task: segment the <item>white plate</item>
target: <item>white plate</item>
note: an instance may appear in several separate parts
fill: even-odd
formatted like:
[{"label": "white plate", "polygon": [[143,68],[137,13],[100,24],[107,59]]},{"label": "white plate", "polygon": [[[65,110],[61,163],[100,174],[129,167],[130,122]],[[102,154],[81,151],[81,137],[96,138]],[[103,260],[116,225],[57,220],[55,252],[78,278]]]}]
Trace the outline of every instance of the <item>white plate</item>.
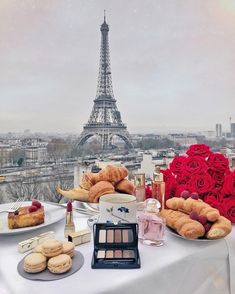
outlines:
[{"label": "white plate", "polygon": [[218,239],[212,240],[204,238],[194,239],[188,239],[180,235],[172,229],[166,226],[166,232],[167,230],[170,234],[183,239],[189,241],[204,242],[208,242],[221,240],[222,239]]},{"label": "white plate", "polygon": [[[8,213],[0,213],[0,236],[3,235],[12,235],[19,234],[35,230],[39,228],[42,228],[57,222],[64,218],[66,212],[65,208],[52,205],[45,203],[43,203],[45,214],[45,221],[43,224],[36,226],[29,227],[16,229],[9,229],[8,226],[8,221],[7,216],[8,218]],[[12,205],[12,203],[7,203],[5,204],[0,204],[0,211],[7,209],[9,209]],[[31,202],[24,202],[21,206],[26,206],[31,205]]]}]

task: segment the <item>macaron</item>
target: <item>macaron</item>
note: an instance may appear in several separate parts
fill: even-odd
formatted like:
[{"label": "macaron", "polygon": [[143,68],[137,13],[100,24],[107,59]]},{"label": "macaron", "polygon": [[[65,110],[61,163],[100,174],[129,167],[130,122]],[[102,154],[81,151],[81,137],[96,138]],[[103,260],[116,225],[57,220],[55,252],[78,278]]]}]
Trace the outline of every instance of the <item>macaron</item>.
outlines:
[{"label": "macaron", "polygon": [[42,244],[37,245],[35,248],[33,248],[32,252],[37,253],[42,253],[43,249]]},{"label": "macaron", "polygon": [[24,260],[24,270],[29,273],[37,273],[42,271],[46,269],[47,264],[47,260],[45,256],[43,254],[39,253],[32,253],[28,255],[27,255]]},{"label": "macaron", "polygon": [[72,266],[72,260],[70,256],[66,254],[60,254],[60,255],[50,258],[47,265],[50,272],[57,274],[63,273],[68,271]]},{"label": "macaron", "polygon": [[52,239],[45,241],[42,245],[43,251],[42,249],[42,254],[46,256],[47,257],[53,257],[58,255],[62,253],[63,249],[63,243],[60,241],[53,239]]},{"label": "macaron", "polygon": [[63,254],[66,254],[70,256],[71,257],[75,256],[74,255],[74,248],[75,246],[73,242],[67,241],[69,242],[63,242]]}]

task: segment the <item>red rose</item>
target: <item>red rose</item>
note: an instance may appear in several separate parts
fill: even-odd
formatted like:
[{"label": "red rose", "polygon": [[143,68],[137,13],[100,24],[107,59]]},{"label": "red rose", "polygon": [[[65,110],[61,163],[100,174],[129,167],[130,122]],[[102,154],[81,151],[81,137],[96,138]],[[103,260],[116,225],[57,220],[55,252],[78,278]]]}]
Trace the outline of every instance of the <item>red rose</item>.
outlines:
[{"label": "red rose", "polygon": [[215,183],[215,187],[220,188],[223,186],[224,182],[224,173],[219,172],[211,170],[208,171]]},{"label": "red rose", "polygon": [[200,175],[193,175],[191,179],[188,184],[190,191],[197,192],[199,195],[202,199],[204,194],[209,192],[213,187],[213,182],[210,175],[207,173]]},{"label": "red rose", "polygon": [[220,202],[213,196],[206,196],[204,199],[205,202],[214,208],[218,209],[220,213],[220,215],[226,216],[226,212],[224,208],[224,204]]},{"label": "red rose", "polygon": [[188,185],[183,184],[181,185],[177,185],[175,193],[176,198],[177,197],[181,197],[181,193],[185,190],[189,190]]},{"label": "red rose", "polygon": [[175,178],[172,173],[170,169],[164,169],[166,170],[161,170],[162,174],[163,172],[164,180],[165,182],[174,181],[175,179]]},{"label": "red rose", "polygon": [[235,171],[234,171],[229,174],[225,176],[224,185],[222,191],[222,193],[226,195],[230,195],[235,196]]},{"label": "red rose", "polygon": [[147,185],[145,187],[145,198],[147,199],[148,198],[152,198],[152,192],[151,188]]},{"label": "red rose", "polygon": [[208,167],[205,161],[202,157],[197,156],[193,156],[191,157],[187,157],[182,166],[182,168],[186,174],[187,172],[189,176],[196,174],[198,174],[205,173],[208,169]]},{"label": "red rose", "polygon": [[179,175],[183,172],[182,167],[183,163],[186,159],[186,157],[184,156],[178,156],[173,159],[173,160],[170,164],[170,168],[171,172],[175,174],[175,175]]},{"label": "red rose", "polygon": [[217,199],[217,201],[221,202],[223,201],[223,197],[221,193],[221,188],[214,188],[208,192],[206,196],[207,197],[213,196],[213,197]]},{"label": "red rose", "polygon": [[181,173],[183,174],[177,176],[176,179],[176,180],[179,185],[183,185],[188,183],[190,179],[190,175],[185,173]]},{"label": "red rose", "polygon": [[208,157],[209,156],[211,152],[209,148],[210,147],[204,144],[193,144],[195,145],[191,145],[187,151],[186,154],[190,156],[200,156],[204,158]]},{"label": "red rose", "polygon": [[161,170],[162,174],[163,173],[165,184],[165,198],[166,200],[175,195],[176,183],[176,182],[175,178],[169,169],[165,169],[167,170]]},{"label": "red rose", "polygon": [[225,198],[223,202],[223,206],[225,213],[225,217],[227,217],[231,222],[235,223],[235,196],[233,197]]},{"label": "red rose", "polygon": [[223,155],[219,153],[211,153],[211,154],[208,159],[207,163],[211,170],[213,170],[217,172],[224,173],[228,171],[229,169],[229,162],[227,158]]}]

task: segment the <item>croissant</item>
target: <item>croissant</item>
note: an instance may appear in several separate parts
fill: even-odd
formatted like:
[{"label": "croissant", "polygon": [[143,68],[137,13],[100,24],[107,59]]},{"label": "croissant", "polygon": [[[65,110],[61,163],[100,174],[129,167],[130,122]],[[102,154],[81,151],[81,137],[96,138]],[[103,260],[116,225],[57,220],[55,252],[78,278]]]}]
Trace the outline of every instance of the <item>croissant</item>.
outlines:
[{"label": "croissant", "polygon": [[80,200],[78,201],[83,201],[87,202],[88,200],[88,191],[84,189],[80,188],[80,187],[69,190],[63,190],[59,187],[56,187],[56,191],[60,194],[67,198],[71,199]]},{"label": "croissant", "polygon": [[200,215],[202,215],[206,216],[209,221],[214,222],[220,217],[220,213],[217,209],[213,208],[208,204],[206,203],[201,200],[197,200],[190,198],[186,199],[182,198],[174,197],[172,198],[167,200],[166,203],[167,208],[173,209],[176,210],[182,210],[188,213],[192,212],[190,211],[194,211],[196,212]]},{"label": "croissant", "polygon": [[170,227],[176,231],[182,236],[188,239],[196,239],[203,236],[205,234],[205,230],[202,224],[196,221],[191,219],[188,215],[182,212],[177,210],[167,209],[163,209],[161,212],[161,216],[166,219],[166,224]]},{"label": "croissant", "polygon": [[99,202],[99,198],[103,195],[107,194],[111,194],[115,193],[114,187],[113,186],[110,182],[104,181],[100,181],[90,188],[88,196],[88,201],[91,202]]},{"label": "croissant", "polygon": [[213,224],[208,232],[207,231],[206,237],[213,240],[215,239],[219,239],[224,237],[230,233],[232,229],[232,226],[230,221],[226,218],[222,216],[220,216],[217,221]]},{"label": "croissant", "polygon": [[91,172],[87,172],[83,174],[80,184],[80,187],[84,189],[89,190],[92,186],[98,182],[99,178],[98,179],[98,174],[96,174]]},{"label": "croissant", "polygon": [[133,195],[134,193],[135,187],[132,182],[126,179],[121,180],[119,183],[116,184],[115,189],[116,191],[125,193]]},{"label": "croissant", "polygon": [[104,169],[99,172],[98,175],[99,181],[107,181],[115,184],[116,183],[120,182],[123,179],[128,175],[128,170],[124,167],[118,167],[110,165],[107,165]]}]

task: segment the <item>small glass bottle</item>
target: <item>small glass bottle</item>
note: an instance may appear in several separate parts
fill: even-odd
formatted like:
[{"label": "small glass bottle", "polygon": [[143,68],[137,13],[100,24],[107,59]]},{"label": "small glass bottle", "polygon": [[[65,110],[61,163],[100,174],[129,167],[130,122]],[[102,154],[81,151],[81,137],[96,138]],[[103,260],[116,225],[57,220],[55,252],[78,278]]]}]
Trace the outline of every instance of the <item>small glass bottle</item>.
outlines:
[{"label": "small glass bottle", "polygon": [[134,180],[135,190],[135,194],[137,202],[141,202],[145,201],[145,174],[135,174]]},{"label": "small glass bottle", "polygon": [[75,225],[73,219],[73,213],[72,202],[70,201],[69,200],[67,204],[66,215],[66,222],[64,230],[64,236],[67,238],[70,233],[75,232]]},{"label": "small glass bottle", "polygon": [[140,240],[140,242],[146,245],[160,246],[164,245],[165,220],[159,215],[160,203],[158,200],[149,198],[145,202],[145,208],[142,213],[141,211],[139,214],[137,218],[138,219],[139,231],[138,236]]},{"label": "small glass bottle", "polygon": [[161,171],[159,166],[156,166],[153,175],[152,192],[152,197],[156,199],[160,202],[162,210],[165,206],[165,185],[163,173]]}]

